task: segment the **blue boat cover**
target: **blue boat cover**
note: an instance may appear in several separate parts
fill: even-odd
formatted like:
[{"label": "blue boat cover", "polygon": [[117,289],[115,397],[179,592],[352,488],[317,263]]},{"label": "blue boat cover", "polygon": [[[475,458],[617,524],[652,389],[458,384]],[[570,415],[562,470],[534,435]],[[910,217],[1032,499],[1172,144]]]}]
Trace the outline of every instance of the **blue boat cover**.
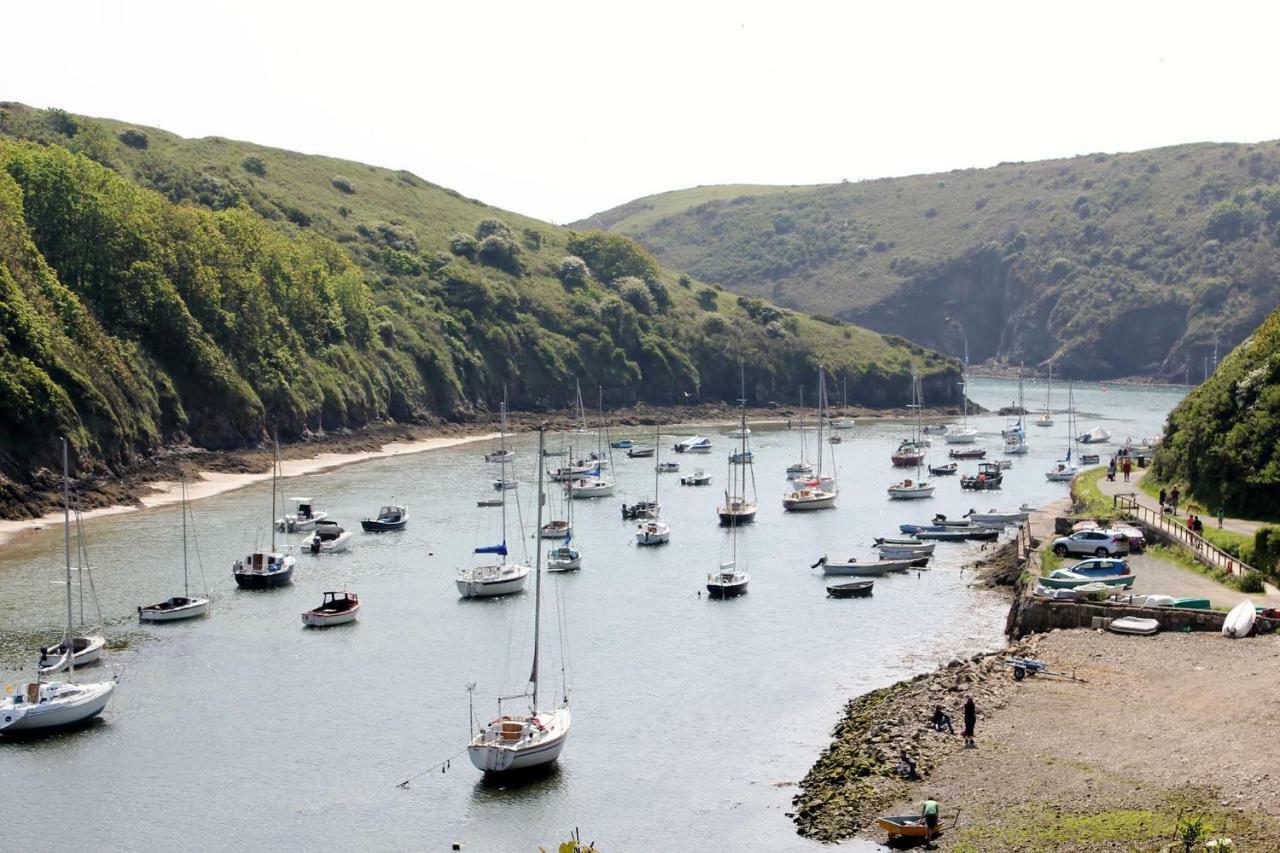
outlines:
[{"label": "blue boat cover", "polygon": [[508,553],[505,541],[499,545],[476,547],[473,553],[479,554],[488,553],[496,554],[506,557]]}]

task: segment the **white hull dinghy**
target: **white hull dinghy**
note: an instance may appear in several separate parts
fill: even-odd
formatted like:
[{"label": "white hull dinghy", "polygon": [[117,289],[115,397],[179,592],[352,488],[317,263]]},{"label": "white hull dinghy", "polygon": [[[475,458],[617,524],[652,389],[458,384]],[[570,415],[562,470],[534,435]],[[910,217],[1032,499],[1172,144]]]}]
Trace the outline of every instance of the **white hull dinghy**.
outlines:
[{"label": "white hull dinghy", "polygon": [[182,596],[174,596],[160,603],[138,608],[139,623],[154,623],[179,621],[204,616],[208,613],[209,598],[191,597],[189,586],[189,574],[187,540],[187,515],[189,511],[185,476],[181,480],[181,498],[180,505],[182,516],[183,547],[184,591]]},{"label": "white hull dinghy", "polygon": [[1245,600],[1236,605],[1228,614],[1223,624],[1222,633],[1224,637],[1233,639],[1245,637],[1252,631],[1256,618],[1256,609],[1251,601]]},{"label": "white hull dinghy", "polygon": [[638,526],[636,533],[636,544],[643,546],[654,546],[668,543],[670,539],[670,528],[667,523],[659,519],[654,519],[643,523]]},{"label": "white hull dinghy", "polygon": [[1123,617],[1112,620],[1108,625],[1108,629],[1115,633],[1138,635],[1151,635],[1159,632],[1159,622],[1155,619],[1132,617]]},{"label": "white hull dinghy", "polygon": [[582,555],[578,550],[565,544],[559,547],[550,549],[547,553],[547,572],[565,572],[579,570],[582,565]]},{"label": "white hull dinghy", "polygon": [[353,538],[353,533],[344,529],[336,521],[328,520],[323,520],[317,523],[313,536],[309,539],[304,547],[312,554],[345,552],[349,547]]},{"label": "white hull dinghy", "polygon": [[53,645],[40,648],[39,673],[43,675],[57,674],[66,671],[70,668],[80,669],[96,663],[100,660],[102,651],[105,646],[105,638],[101,636],[89,636],[85,637],[74,637],[72,641],[73,653],[71,661],[67,659],[66,641]]},{"label": "white hull dinghy", "polygon": [[571,535],[572,529],[572,523],[567,520],[554,520],[546,523],[540,529],[539,538],[543,539],[554,540],[566,539]]},{"label": "white hull dinghy", "polygon": [[329,627],[355,622],[361,605],[357,594],[344,592],[324,592],[321,606],[300,614],[303,624],[308,627]]}]

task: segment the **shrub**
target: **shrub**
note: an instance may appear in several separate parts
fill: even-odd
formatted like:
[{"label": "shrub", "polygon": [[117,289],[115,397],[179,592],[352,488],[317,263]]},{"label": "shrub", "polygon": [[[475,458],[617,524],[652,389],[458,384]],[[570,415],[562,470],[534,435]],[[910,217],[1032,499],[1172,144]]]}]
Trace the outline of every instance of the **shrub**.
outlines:
[{"label": "shrub", "polygon": [[146,149],[150,143],[145,133],[135,129],[126,129],[118,135],[120,142],[129,147],[141,150]]},{"label": "shrub", "polygon": [[655,303],[645,282],[633,275],[614,280],[613,285],[619,293],[621,297],[639,313],[647,315],[654,313],[655,309]]},{"label": "shrub", "polygon": [[1240,576],[1237,585],[1238,589],[1243,593],[1260,594],[1265,592],[1265,587],[1264,580],[1260,572],[1250,572]]},{"label": "shrub", "polygon": [[1049,269],[1049,280],[1053,282],[1059,282],[1068,276],[1072,269],[1072,264],[1068,259],[1059,257],[1052,262]]},{"label": "shrub", "polygon": [[717,293],[714,289],[707,287],[701,287],[697,293],[697,302],[700,307],[708,311],[714,311],[717,307]]},{"label": "shrub", "polygon": [[570,237],[567,248],[569,252],[583,259],[597,279],[606,282],[629,275],[645,280],[656,280],[658,272],[657,262],[631,238],[610,232],[592,231]]},{"label": "shrub", "polygon": [[456,233],[450,237],[449,247],[452,254],[471,260],[475,260],[478,249],[478,243],[475,238],[465,234]]},{"label": "shrub", "polygon": [[988,202],[987,198],[980,198],[975,201],[975,209],[981,210],[985,207]]},{"label": "shrub", "polygon": [[1211,211],[1206,227],[1206,232],[1209,236],[1223,240],[1231,240],[1240,236],[1243,223],[1243,211],[1240,205],[1230,199],[1218,203]]},{"label": "shrub", "polygon": [[587,286],[590,280],[590,272],[585,261],[580,257],[570,254],[562,259],[557,270],[557,275],[566,288],[573,289]]},{"label": "shrub", "polygon": [[510,237],[492,233],[480,240],[477,252],[477,259],[483,263],[514,273],[520,272],[518,257],[520,253],[520,247],[516,241]]},{"label": "shrub", "polygon": [[65,111],[58,108],[51,108],[48,112],[49,121],[52,128],[57,132],[66,136],[71,137],[75,136],[79,129],[79,125],[75,118]]},{"label": "shrub", "polygon": [[712,314],[705,317],[702,324],[702,328],[705,333],[715,335],[723,332],[727,329],[727,324],[724,318],[718,314]]},{"label": "shrub", "polygon": [[345,194],[351,195],[356,193],[356,186],[351,180],[343,176],[339,175],[333,178],[331,182],[333,187]]},{"label": "shrub", "polygon": [[686,275],[683,274],[679,276],[677,283],[681,288],[691,289],[691,279]]},{"label": "shrub", "polygon": [[395,328],[393,323],[389,320],[383,320],[377,323],[376,329],[379,336],[384,345],[390,347],[395,345]]},{"label": "shrub", "polygon": [[531,228],[523,228],[522,233],[525,246],[532,251],[537,251],[542,247],[543,237],[541,233],[535,229]]},{"label": "shrub", "polygon": [[249,155],[241,163],[243,169],[255,175],[264,176],[267,171],[266,165],[262,158],[256,155]]},{"label": "shrub", "polygon": [[1269,575],[1275,578],[1280,570],[1280,528],[1266,526],[1256,531],[1254,539],[1254,551],[1255,567]]},{"label": "shrub", "polygon": [[511,228],[504,222],[495,218],[489,218],[478,223],[475,229],[476,240],[481,241],[490,236],[497,236],[515,243],[515,235]]},{"label": "shrub", "polygon": [[766,334],[771,338],[778,339],[786,336],[786,331],[782,323],[776,320],[767,324],[766,329]]},{"label": "shrub", "polygon": [[672,303],[669,292],[665,284],[660,281],[655,279],[644,282],[659,312],[664,312],[670,307]]},{"label": "shrub", "polygon": [[930,207],[924,211],[924,216],[927,220],[936,217],[938,211],[935,207]]}]

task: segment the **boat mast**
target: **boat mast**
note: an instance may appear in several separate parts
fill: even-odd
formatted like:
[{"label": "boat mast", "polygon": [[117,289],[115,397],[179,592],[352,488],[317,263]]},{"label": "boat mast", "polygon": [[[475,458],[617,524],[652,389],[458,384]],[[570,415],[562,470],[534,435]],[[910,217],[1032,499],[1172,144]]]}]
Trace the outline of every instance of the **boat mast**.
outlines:
[{"label": "boat mast", "polygon": [[817,478],[819,481],[819,491],[821,488],[822,460],[823,453],[822,432],[824,414],[825,396],[824,369],[820,364],[819,371],[818,409],[817,452]]},{"label": "boat mast", "polygon": [[65,435],[62,439],[64,486],[64,534],[66,601],[67,624],[64,642],[69,673],[74,675],[74,659],[73,614],[71,587],[70,510],[69,483],[69,459],[68,442]]},{"label": "boat mast", "polygon": [[[507,462],[506,455],[505,436],[507,423],[506,406],[506,394],[504,385],[504,398],[501,405],[500,436],[500,469],[499,488],[501,499],[502,542],[505,549],[507,530],[506,468]],[[540,531],[541,521],[535,530]],[[542,448],[540,444],[539,453],[540,459]],[[541,464],[537,468],[541,472]]]},{"label": "boat mast", "polygon": [[655,487],[653,495],[654,507],[654,515],[655,519],[660,516],[658,496],[661,448],[660,429],[660,422],[655,425],[655,463],[654,467]]},{"label": "boat mast", "polygon": [[189,580],[187,534],[187,488],[185,480],[185,473],[181,477],[181,499],[183,542],[184,596],[189,598]]},{"label": "boat mast", "polygon": [[967,338],[967,332],[964,337],[964,364],[962,376],[963,417],[963,428],[967,430],[967,374],[969,363],[969,356]]},{"label": "boat mast", "polygon": [[801,463],[805,463],[805,454],[806,444],[805,440],[804,411],[804,403],[803,384],[800,387],[800,406],[799,410],[800,432],[801,439],[800,458]]},{"label": "boat mast", "polygon": [[[536,716],[538,708],[538,681],[540,638],[541,580],[542,550],[538,547],[535,558],[535,627],[532,665],[530,679],[532,686],[532,712]],[[539,465],[538,474],[536,524],[535,530],[541,530],[542,523],[543,489],[543,473]],[[539,457],[542,453],[545,445],[545,425],[539,425]]]},{"label": "boat mast", "polygon": [[275,539],[276,525],[275,521],[276,501],[276,482],[279,469],[278,436],[273,431],[273,469],[271,503],[271,553],[275,553]]}]

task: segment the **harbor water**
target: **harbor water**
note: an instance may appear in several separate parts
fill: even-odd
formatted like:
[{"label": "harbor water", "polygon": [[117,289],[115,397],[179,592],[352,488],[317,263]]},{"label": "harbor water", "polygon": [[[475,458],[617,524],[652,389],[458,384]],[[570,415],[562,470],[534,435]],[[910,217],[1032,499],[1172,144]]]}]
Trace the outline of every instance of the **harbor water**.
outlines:
[{"label": "harbor water", "polygon": [[[212,590],[211,616],[187,623],[139,627],[134,609],[181,592],[181,527],[176,505],[85,522],[89,561],[121,679],[104,718],[87,729],[32,741],[1,742],[6,828],[10,839],[45,839],[56,826],[56,848],[111,850],[315,849],[323,846],[388,850],[532,851],[564,841],[575,827],[604,851],[705,850],[815,851],[786,817],[796,784],[825,745],[847,698],[999,644],[1007,606],[1004,595],[971,586],[982,546],[940,544],[928,570],[877,578],[872,599],[829,599],[816,559],[874,558],[873,536],[896,535],[900,523],[1061,498],[1068,485],[1045,482],[1044,471],[1067,450],[1066,415],[1052,428],[1027,427],[1031,453],[1017,458],[998,493],[963,493],[956,477],[939,478],[933,499],[898,502],[885,497],[889,483],[915,473],[891,467],[889,457],[910,423],[865,420],[821,452],[838,466],[838,508],[799,515],[782,512],[786,466],[799,457],[799,430],[758,425],[751,436],[760,515],[737,536],[738,557],[752,573],[749,594],[726,602],[707,599],[705,575],[730,557],[730,536],[715,517],[726,484],[729,426],[701,431],[714,441],[711,454],[676,456],[670,446],[692,428],[663,433],[663,458],[681,462],[680,474],[661,474],[659,499],[672,530],[670,545],[639,549],[619,506],[653,494],[655,462],[612,451],[618,490],[614,497],[575,502],[575,544],[585,555],[581,572],[544,576],[542,693],[557,696],[567,683],[575,722],[556,770],[521,786],[487,785],[464,754],[471,729],[467,684],[482,722],[496,713],[496,697],[524,691],[531,663],[533,590],[498,600],[460,600],[453,582],[457,569],[475,564],[472,548],[498,542],[497,508],[479,508],[500,468],[482,460],[495,442],[372,461],[281,482],[281,498],[304,494],[357,534],[348,554],[299,556],[293,586],[267,593],[236,590],[230,565],[269,539],[270,485],[261,484],[192,504],[192,591]],[[58,639],[63,611],[61,527],[12,540],[0,553],[0,680],[11,685],[31,677],[37,646]],[[1115,437],[1097,448],[1105,460],[1125,439],[1156,435],[1183,388],[1084,385],[1076,388],[1080,432],[1104,425]],[[532,559],[536,435],[515,437],[517,488],[507,540],[513,556]],[[363,604],[358,624],[325,630],[304,630],[298,614],[319,604],[324,590],[358,591]],[[412,520],[400,533],[362,534],[358,521],[391,502],[408,504]],[[992,410],[1016,398],[1016,382],[975,379],[970,396]],[[971,417],[991,458],[999,458],[1002,416]],[[710,487],[681,487],[679,477],[701,466],[714,476]],[[1044,385],[1027,385],[1027,408],[1043,407]],[[930,461],[944,462],[947,448],[937,436]],[[653,445],[654,435],[629,428],[625,436]],[[1065,407],[1065,388],[1054,388],[1055,408]]]}]

